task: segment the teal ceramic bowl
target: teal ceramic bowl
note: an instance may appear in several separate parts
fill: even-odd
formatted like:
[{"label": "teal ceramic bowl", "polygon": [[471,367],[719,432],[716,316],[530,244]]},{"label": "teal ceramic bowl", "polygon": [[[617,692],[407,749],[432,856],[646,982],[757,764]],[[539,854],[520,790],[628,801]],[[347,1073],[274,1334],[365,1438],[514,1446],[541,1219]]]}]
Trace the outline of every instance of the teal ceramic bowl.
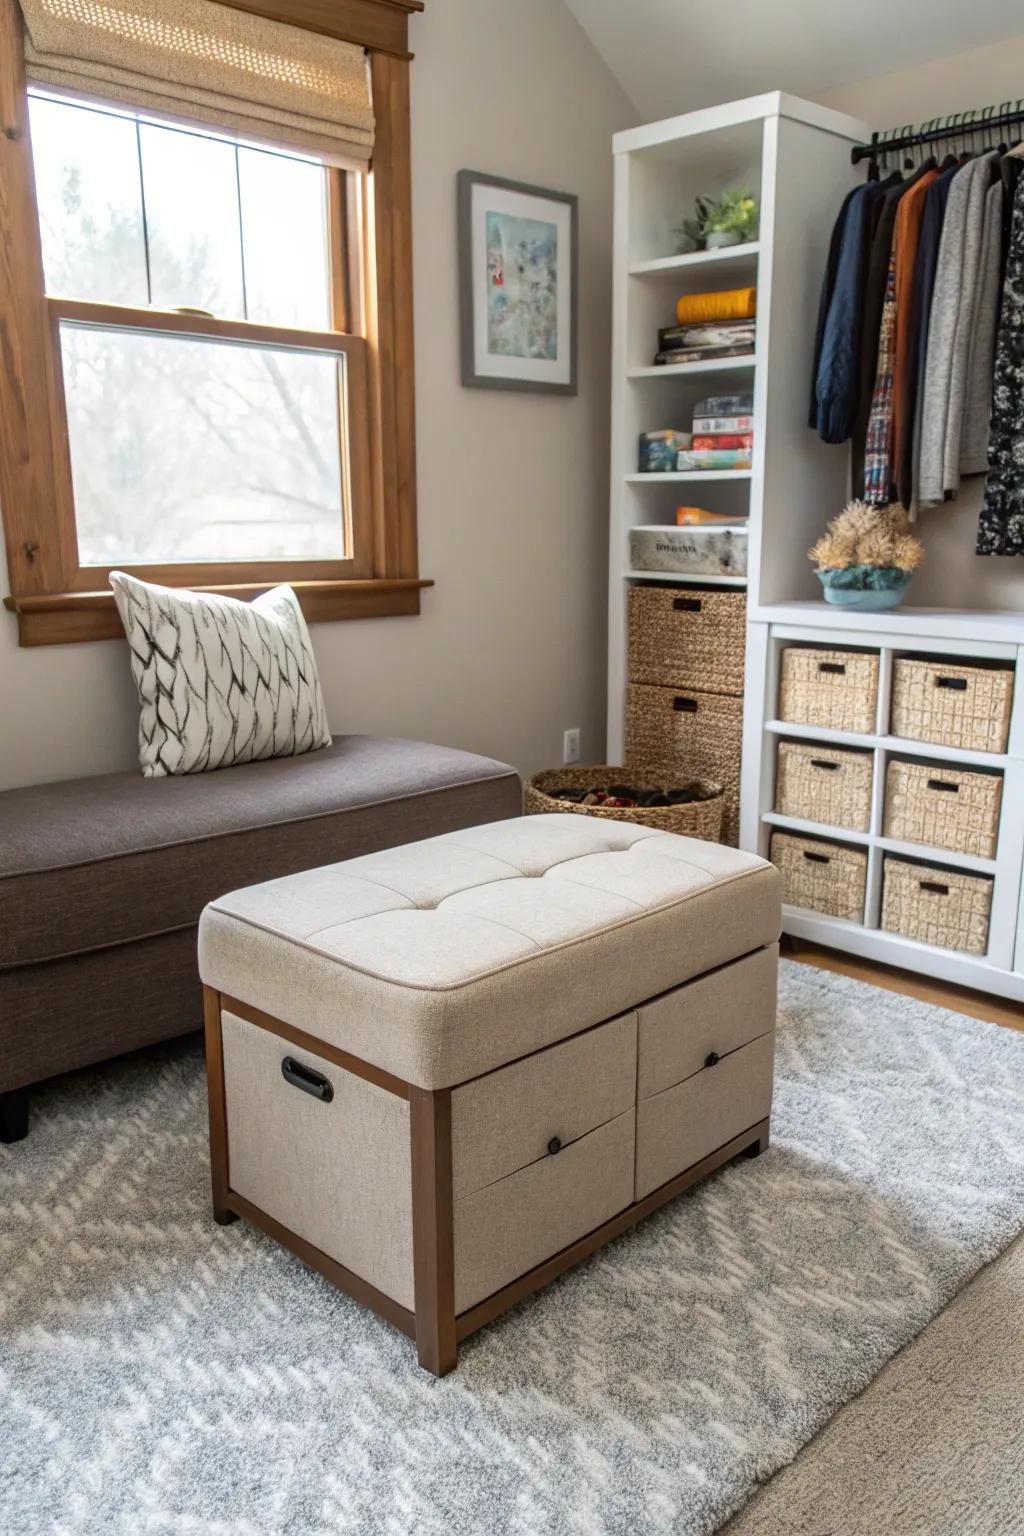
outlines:
[{"label": "teal ceramic bowl", "polygon": [[894,568],[883,568],[864,566],[854,566],[839,570],[819,570],[817,573],[824,589],[824,598],[829,604],[852,611],[879,612],[894,609],[902,602],[908,587],[911,573]]}]

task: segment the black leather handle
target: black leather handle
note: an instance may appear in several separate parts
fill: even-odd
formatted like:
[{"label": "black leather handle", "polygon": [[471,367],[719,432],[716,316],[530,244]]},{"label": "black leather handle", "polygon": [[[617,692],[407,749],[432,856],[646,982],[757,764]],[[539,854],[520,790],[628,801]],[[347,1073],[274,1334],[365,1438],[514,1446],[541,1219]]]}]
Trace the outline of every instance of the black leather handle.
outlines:
[{"label": "black leather handle", "polygon": [[696,699],[680,696],[676,696],[673,701],[673,707],[676,712],[685,712],[692,713],[697,711],[698,705]]},{"label": "black leather handle", "polygon": [[818,670],[822,673],[845,674],[846,670],[846,665],[841,663],[831,662],[820,662]]},{"label": "black leather handle", "polygon": [[830,771],[837,771],[841,765],[835,762],[821,759],[811,759],[810,763],[812,767]]},{"label": "black leather handle", "polygon": [[822,854],[804,850],[803,855],[805,860],[818,863],[827,864],[831,862],[830,857]]},{"label": "black leather handle", "polygon": [[702,609],[702,599],[691,597],[676,597],[673,601],[673,609],[677,611],[700,612]]},{"label": "black leather handle", "polygon": [[941,688],[950,689],[960,691],[966,691],[968,686],[968,679],[959,677],[938,677],[936,680],[936,687]]},{"label": "black leather handle", "polygon": [[548,1141],[547,1150],[549,1155],[556,1155],[562,1148],[562,1143],[559,1137],[555,1136]]},{"label": "black leather handle", "polygon": [[947,792],[958,793],[961,786],[957,783],[932,779],[927,780],[927,787],[932,790]]},{"label": "black leather handle", "polygon": [[943,895],[949,895],[949,888],[948,884],[926,880],[920,880],[919,885],[921,890]]},{"label": "black leather handle", "polygon": [[281,1073],[287,1082],[323,1102],[328,1104],[333,1099],[334,1093],[333,1086],[327,1077],[293,1058],[286,1056],[281,1062]]},{"label": "black leather handle", "polygon": [[720,1055],[716,1051],[711,1051],[705,1059],[704,1064],[705,1068],[709,1068],[718,1064],[721,1059]]}]

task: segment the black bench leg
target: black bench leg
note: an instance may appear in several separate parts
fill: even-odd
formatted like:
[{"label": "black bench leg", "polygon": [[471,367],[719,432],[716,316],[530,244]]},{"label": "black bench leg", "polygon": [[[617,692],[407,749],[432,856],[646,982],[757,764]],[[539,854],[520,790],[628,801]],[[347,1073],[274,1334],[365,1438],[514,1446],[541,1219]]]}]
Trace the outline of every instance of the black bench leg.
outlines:
[{"label": "black bench leg", "polygon": [[0,1143],[7,1144],[18,1142],[27,1136],[29,1117],[29,1091],[27,1087],[0,1093]]}]

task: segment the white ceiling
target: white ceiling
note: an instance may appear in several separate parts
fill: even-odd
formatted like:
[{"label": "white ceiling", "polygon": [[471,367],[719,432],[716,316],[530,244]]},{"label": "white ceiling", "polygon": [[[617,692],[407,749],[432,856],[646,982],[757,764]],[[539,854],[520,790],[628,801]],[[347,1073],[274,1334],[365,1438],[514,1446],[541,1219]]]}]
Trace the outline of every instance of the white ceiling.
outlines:
[{"label": "white ceiling", "polygon": [[836,87],[948,56],[1024,32],[1024,10],[1008,0],[807,0],[603,0],[565,0],[643,119],[650,121],[776,88],[816,100]]}]

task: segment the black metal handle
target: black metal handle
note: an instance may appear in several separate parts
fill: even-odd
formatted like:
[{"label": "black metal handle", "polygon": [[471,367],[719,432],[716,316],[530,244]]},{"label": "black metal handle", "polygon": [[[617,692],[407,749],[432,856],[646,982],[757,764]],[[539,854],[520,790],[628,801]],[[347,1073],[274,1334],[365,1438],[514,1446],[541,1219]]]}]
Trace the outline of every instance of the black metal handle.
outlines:
[{"label": "black metal handle", "polygon": [[686,597],[676,597],[673,602],[673,608],[677,611],[700,612],[702,609],[702,600],[698,598]]},{"label": "black metal handle", "polygon": [[805,860],[818,863],[827,864],[831,862],[830,857],[817,853],[804,850],[803,855]]},{"label": "black metal handle", "polygon": [[949,895],[949,886],[943,883],[925,880],[920,880],[919,885],[921,890],[943,895]]},{"label": "black metal handle", "polygon": [[824,673],[846,674],[846,664],[832,662],[819,662],[819,672]]},{"label": "black metal handle", "polygon": [[323,1102],[328,1104],[333,1099],[334,1093],[333,1086],[327,1077],[293,1058],[286,1056],[281,1062],[281,1073],[287,1082]]},{"label": "black metal handle", "polygon": [[556,1155],[562,1148],[562,1143],[559,1137],[555,1136],[549,1140],[547,1148],[549,1155]]},{"label": "black metal handle", "polygon": [[938,677],[936,680],[936,687],[950,689],[960,691],[966,691],[968,686],[968,681],[966,678],[954,677]]},{"label": "black metal handle", "polygon": [[717,1065],[721,1059],[718,1053],[711,1051],[705,1059],[704,1066],[707,1068]]},{"label": "black metal handle", "polygon": [[932,790],[947,792],[958,793],[961,786],[957,783],[932,779],[927,780],[927,787]]},{"label": "black metal handle", "polygon": [[680,696],[676,696],[673,701],[673,707],[676,712],[685,712],[692,713],[697,711],[698,705],[695,699]]},{"label": "black metal handle", "polygon": [[811,759],[810,763],[812,767],[830,771],[837,771],[840,766],[837,762],[819,759]]}]

